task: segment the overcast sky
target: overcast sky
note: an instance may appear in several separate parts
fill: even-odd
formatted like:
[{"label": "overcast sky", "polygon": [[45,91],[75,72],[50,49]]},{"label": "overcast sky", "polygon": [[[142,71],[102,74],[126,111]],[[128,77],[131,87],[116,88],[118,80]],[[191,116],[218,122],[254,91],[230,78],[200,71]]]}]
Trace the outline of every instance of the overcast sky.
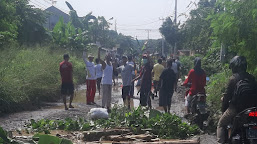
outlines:
[{"label": "overcast sky", "polygon": [[[133,37],[137,37],[139,39],[147,39],[147,32],[143,29],[151,29],[149,35],[150,39],[156,39],[161,38],[161,36],[158,29],[159,29],[162,23],[161,18],[165,18],[171,15],[174,19],[175,0],[55,0],[57,1],[55,5],[58,8],[67,13],[69,12],[69,8],[66,6],[65,1],[69,2],[77,12],[79,16],[84,16],[92,11],[94,16],[104,16],[107,20],[113,17],[114,19],[109,21],[112,25],[111,27],[114,31],[115,19],[117,24],[117,31],[125,35],[129,35]],[[178,18],[181,22],[185,21],[190,11],[192,9],[196,8],[195,2],[196,4],[199,0],[178,0]],[[34,5],[39,8],[44,9],[51,6],[52,4],[51,0],[30,0],[30,4]]]}]

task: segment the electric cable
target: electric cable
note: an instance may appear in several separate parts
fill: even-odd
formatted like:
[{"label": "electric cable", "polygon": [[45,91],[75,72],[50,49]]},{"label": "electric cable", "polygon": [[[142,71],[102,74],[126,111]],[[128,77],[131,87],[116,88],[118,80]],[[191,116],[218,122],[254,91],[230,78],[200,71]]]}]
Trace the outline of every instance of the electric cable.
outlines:
[{"label": "electric cable", "polygon": [[46,8],[32,1],[29,2],[33,3],[36,7],[37,6],[42,9],[45,10],[43,9],[47,9]]}]

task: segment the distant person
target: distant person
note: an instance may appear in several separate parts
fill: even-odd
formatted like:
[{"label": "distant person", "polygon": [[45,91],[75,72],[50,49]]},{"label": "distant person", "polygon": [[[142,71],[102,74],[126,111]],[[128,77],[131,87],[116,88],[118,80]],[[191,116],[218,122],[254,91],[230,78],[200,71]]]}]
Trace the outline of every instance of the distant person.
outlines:
[{"label": "distant person", "polygon": [[88,61],[86,58],[86,51],[84,51],[83,54],[83,59],[86,65],[86,69],[87,73],[86,80],[87,89],[86,93],[87,103],[89,105],[97,104],[94,101],[96,90],[96,76],[95,65],[93,61],[94,58],[95,57],[89,54],[88,57]]},{"label": "distant person", "polygon": [[[132,79],[136,78],[135,77],[136,64],[133,60],[132,56],[128,56],[128,60],[127,64],[132,65],[134,66],[134,70],[132,72]],[[129,95],[132,99],[134,96],[134,82],[132,82],[129,94]]]},{"label": "distant person", "polygon": [[65,108],[65,110],[68,110],[68,108],[66,104],[66,95],[70,95],[69,109],[70,108],[74,108],[71,104],[74,96],[74,92],[73,75],[73,70],[72,65],[69,61],[69,56],[68,54],[64,54],[63,57],[64,61],[61,62],[60,65],[59,69],[62,80],[61,91],[61,93],[63,100]]},{"label": "distant person", "polygon": [[140,94],[140,105],[143,106],[147,106],[147,103],[150,109],[151,107],[150,102],[151,102],[150,98],[152,83],[152,76],[151,74],[153,67],[150,63],[150,59],[148,55],[144,54],[143,57],[143,66],[140,73],[138,77],[136,77],[133,81],[137,80],[141,78],[141,80],[140,87],[141,85]]},{"label": "distant person", "polygon": [[116,68],[119,67],[118,59],[117,58],[113,59],[113,63],[112,61],[113,67],[113,77],[112,75],[114,86],[116,85],[116,81],[115,80],[116,78],[118,83],[118,72]]},{"label": "distant person", "polygon": [[132,77],[132,73],[134,70],[134,65],[128,64],[127,62],[128,58],[125,56],[122,57],[123,65],[117,68],[117,69],[121,74],[123,87],[122,85],[122,96],[124,104],[124,106],[127,99],[128,105],[128,109],[130,109],[130,100],[131,96],[130,94],[131,88],[132,82],[131,84]]},{"label": "distant person", "polygon": [[101,88],[100,84],[101,86],[102,74],[103,76],[102,64],[99,63],[99,59],[97,58],[95,59],[96,65],[95,64],[96,75],[96,79],[97,87],[99,94],[99,98],[100,96],[100,88],[101,90],[100,86]]},{"label": "distant person", "polygon": [[176,62],[175,63],[175,59],[171,59],[172,61],[172,68],[174,72],[176,75],[176,81],[174,83],[174,90],[177,91],[177,84],[178,70],[178,66]]},{"label": "distant person", "polygon": [[160,90],[159,105],[163,107],[165,112],[168,113],[170,112],[171,102],[174,91],[174,83],[176,79],[176,75],[173,70],[172,68],[172,64],[173,60],[171,58],[167,63],[167,68],[164,70],[163,71],[160,76],[160,80],[161,86]]},{"label": "distant person", "polygon": [[154,65],[152,73],[153,73],[153,77],[154,91],[155,96],[157,97],[157,94],[160,88],[161,83],[159,82],[160,76],[164,69],[164,66],[162,64],[162,59],[158,59],[158,63]]},{"label": "distant person", "polygon": [[103,74],[102,79],[102,108],[104,108],[106,107],[108,112],[110,113],[111,111],[111,103],[112,87],[112,82],[113,70],[113,66],[111,62],[111,56],[108,52],[105,57],[105,61],[101,60],[100,55],[100,49],[99,47],[98,54],[98,58],[100,62],[102,65]]},{"label": "distant person", "polygon": [[179,59],[179,57],[177,57],[175,61],[177,65],[178,69],[178,76],[177,74],[178,78],[177,76],[177,82],[180,77],[181,73],[181,69],[182,65]]},{"label": "distant person", "polygon": [[164,67],[165,69],[167,66],[166,57],[162,56],[161,58],[162,60],[162,64]]}]

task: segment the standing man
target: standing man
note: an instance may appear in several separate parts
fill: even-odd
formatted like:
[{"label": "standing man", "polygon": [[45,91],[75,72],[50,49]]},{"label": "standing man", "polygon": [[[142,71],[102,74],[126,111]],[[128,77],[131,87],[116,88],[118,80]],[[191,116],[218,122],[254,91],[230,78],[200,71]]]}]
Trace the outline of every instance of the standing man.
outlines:
[{"label": "standing man", "polygon": [[99,63],[99,59],[97,57],[95,60],[96,64],[95,68],[96,72],[96,76],[97,88],[99,92],[99,98],[100,96],[100,86],[102,78],[103,72],[102,68],[102,64]]},{"label": "standing man", "polygon": [[128,101],[128,109],[130,109],[130,99],[131,95],[130,94],[131,88],[132,82],[131,84],[132,76],[132,72],[134,69],[134,65],[128,64],[127,62],[128,58],[125,56],[122,57],[123,65],[117,68],[117,69],[121,74],[123,84],[122,91],[122,96],[124,104],[125,107],[126,98]]},{"label": "standing man", "polygon": [[117,58],[114,58],[112,63],[113,67],[113,78],[112,76],[113,80],[114,86],[116,86],[116,83],[115,78],[117,81],[118,84],[118,74],[117,67],[119,67],[119,66]]},{"label": "standing man", "polygon": [[74,89],[73,78],[72,74],[73,72],[72,65],[69,61],[69,55],[67,54],[65,54],[63,55],[64,61],[61,62],[60,65],[59,69],[62,80],[61,91],[61,93],[63,100],[65,108],[65,110],[68,110],[68,108],[66,104],[66,95],[70,95],[70,99],[69,108],[74,108],[71,104],[73,99],[74,93]]},{"label": "standing man", "polygon": [[100,47],[98,50],[98,58],[100,62],[102,65],[103,74],[102,79],[102,108],[104,108],[106,107],[108,112],[110,113],[111,111],[111,103],[112,87],[112,81],[113,71],[113,67],[111,61],[111,55],[109,54],[108,53],[105,57],[105,61],[101,60],[100,55]]},{"label": "standing man", "polygon": [[87,77],[86,77],[87,93],[86,91],[87,104],[90,105],[97,104],[94,101],[96,89],[96,75],[95,66],[93,61],[94,57],[93,56],[89,54],[88,57],[88,61],[86,58],[86,53],[84,50],[83,55],[83,59],[86,65]]},{"label": "standing man", "polygon": [[152,76],[151,74],[153,67],[150,63],[150,59],[147,54],[144,54],[143,57],[143,66],[139,76],[134,79],[133,81],[137,80],[141,78],[142,78],[141,80],[140,99],[140,105],[143,106],[147,106],[148,103],[149,108],[151,108],[151,104],[150,95],[152,83]]},{"label": "standing man", "polygon": [[164,66],[162,64],[162,59],[158,59],[158,63],[154,65],[152,73],[153,75],[153,79],[154,89],[155,97],[157,97],[157,94],[160,88],[160,84],[161,84],[159,81],[160,76],[164,69]]},{"label": "standing man", "polygon": [[171,58],[167,63],[167,69],[166,69],[161,73],[160,78],[161,86],[160,91],[159,106],[162,106],[167,114],[168,112],[169,114],[171,105],[171,100],[173,95],[174,89],[174,83],[176,79],[176,75],[172,69],[172,64],[173,60]]},{"label": "standing man", "polygon": [[[137,63],[133,62],[131,54],[129,57],[128,55],[128,60],[127,64],[134,66],[134,70],[132,72],[132,79],[136,78],[135,77],[136,64]],[[129,91],[129,95],[132,99],[134,96],[134,82],[132,82],[131,84],[130,93]]]}]

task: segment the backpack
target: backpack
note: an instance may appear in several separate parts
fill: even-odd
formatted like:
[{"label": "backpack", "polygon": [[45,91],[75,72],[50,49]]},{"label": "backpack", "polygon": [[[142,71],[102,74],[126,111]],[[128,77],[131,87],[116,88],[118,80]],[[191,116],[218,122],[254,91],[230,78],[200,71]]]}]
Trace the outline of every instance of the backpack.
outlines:
[{"label": "backpack", "polygon": [[234,104],[234,107],[235,105],[238,112],[243,110],[247,108],[257,106],[257,103],[256,98],[257,100],[256,82],[248,79],[249,78],[244,78],[242,79],[241,79],[236,83],[234,91],[234,95],[232,99],[232,104]]}]

